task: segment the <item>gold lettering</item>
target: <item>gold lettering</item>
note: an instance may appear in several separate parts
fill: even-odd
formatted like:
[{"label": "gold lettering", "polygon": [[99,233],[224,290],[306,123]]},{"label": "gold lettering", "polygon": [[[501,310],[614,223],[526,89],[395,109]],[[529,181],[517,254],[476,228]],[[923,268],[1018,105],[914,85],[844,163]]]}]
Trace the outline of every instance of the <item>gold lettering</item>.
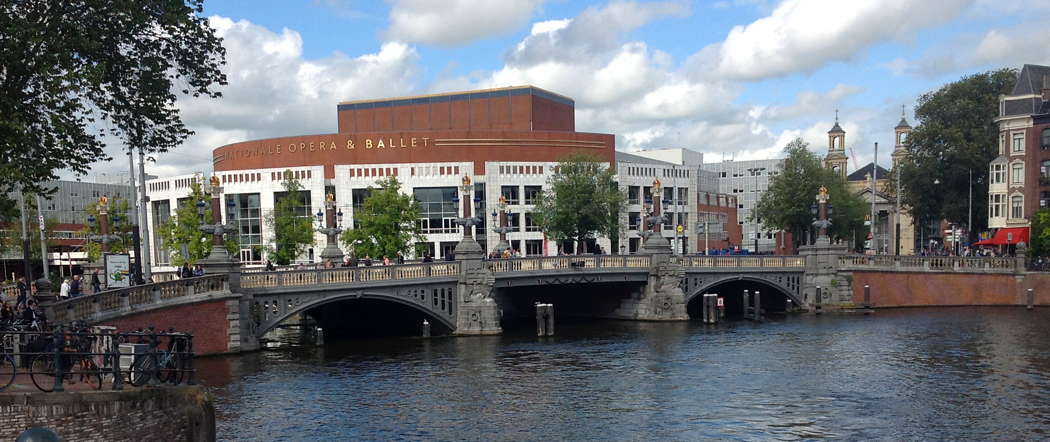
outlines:
[{"label": "gold lettering", "polygon": [[306,144],[304,143],[300,143],[299,146],[299,152],[304,152],[306,148]]},{"label": "gold lettering", "polygon": [[281,153],[281,145],[279,144],[277,144],[276,149],[276,153],[279,154]]},{"label": "gold lettering", "polygon": [[356,148],[352,139],[348,139],[346,145],[346,149],[349,150],[353,150]]},{"label": "gold lettering", "polygon": [[371,139],[366,139],[366,149],[372,149],[373,145],[373,143]]},{"label": "gold lettering", "polygon": [[322,141],[318,143],[318,147],[321,151],[325,151],[326,149],[326,142]]},{"label": "gold lettering", "polygon": [[427,146],[427,142],[429,138],[427,137],[422,137],[424,146],[425,147]]},{"label": "gold lettering", "polygon": [[310,142],[309,145],[309,151],[313,152],[314,150],[315,152],[315,144],[314,142]]},{"label": "gold lettering", "polygon": [[377,148],[385,148],[384,141],[381,139],[379,139],[377,146]]},{"label": "gold lettering", "polygon": [[403,148],[408,147],[405,144],[404,140],[403,138],[399,138],[400,142],[400,147]]},{"label": "gold lettering", "polygon": [[412,148],[417,146],[417,139],[416,137],[412,137],[410,143]]},{"label": "gold lettering", "polygon": [[295,152],[296,145],[294,143],[290,143],[288,147],[288,152],[292,153]]},{"label": "gold lettering", "polygon": [[397,147],[395,143],[394,144],[392,138],[388,138],[388,145],[392,148]]}]

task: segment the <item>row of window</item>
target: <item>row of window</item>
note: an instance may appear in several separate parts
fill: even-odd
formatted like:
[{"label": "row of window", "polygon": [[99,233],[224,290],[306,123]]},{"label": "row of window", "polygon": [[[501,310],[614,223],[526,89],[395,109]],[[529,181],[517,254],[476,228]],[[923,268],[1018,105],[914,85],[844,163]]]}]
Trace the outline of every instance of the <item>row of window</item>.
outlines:
[{"label": "row of window", "polygon": [[[460,173],[460,166],[422,166],[420,167],[412,167],[410,170],[410,176],[458,176]],[[397,176],[397,168],[391,169],[387,168],[386,171],[387,176]],[[353,170],[351,170],[351,176],[353,176]],[[358,176],[363,176],[359,174]]]},{"label": "row of window", "polygon": [[[1011,135],[1010,152],[1011,154],[1019,154],[1025,152],[1025,134],[1022,132],[1016,132]],[[1039,145],[1041,150],[1050,150],[1050,128],[1042,130],[1040,134],[1040,141]],[[1005,132],[1000,134],[999,143],[999,152],[1001,155],[1005,154],[1005,150],[1007,135]]]},{"label": "row of window", "polygon": [[[1007,199],[1006,195],[999,193],[993,193],[989,195],[989,218],[1000,218],[1007,215],[1007,206],[1006,208]],[[1024,217],[1023,205],[1024,199],[1023,195],[1015,195],[1009,198],[1009,219],[1020,219]]]},{"label": "row of window", "polygon": [[691,177],[691,170],[687,169],[670,168],[638,167],[630,166],[625,168],[626,176],[651,177],[655,177],[659,175],[665,178],[687,178]]},{"label": "row of window", "polygon": [[[1009,181],[1010,185],[1024,185],[1024,162],[1018,161],[1010,164]],[[991,164],[990,179],[990,184],[1006,184],[1006,165],[1001,163]],[[1050,185],[1050,160],[1043,160],[1040,165],[1039,185]]]},{"label": "row of window", "polygon": [[[221,175],[221,182],[225,183],[257,182],[261,181],[261,173],[238,173],[234,174],[225,174]],[[271,179],[276,181],[278,176],[281,175],[277,172],[271,172]]]},{"label": "row of window", "polygon": [[[398,168],[388,168],[353,168],[348,171],[351,178],[356,177],[377,177],[398,176]],[[442,171],[441,175],[445,175],[444,170],[446,167],[441,167]],[[451,173],[452,167],[447,167]],[[413,168],[413,175],[415,171],[415,168]],[[458,173],[458,167],[456,167],[457,171]]]},{"label": "row of window", "polygon": [[[688,188],[684,187],[663,187],[663,199],[671,204],[684,205],[688,205]],[[644,204],[652,204],[651,186],[628,186],[628,195],[627,199],[628,204],[641,204],[640,195],[644,200]]]},{"label": "row of window", "polygon": [[542,175],[544,172],[544,166],[540,165],[501,165],[499,168],[499,174],[504,175]]}]

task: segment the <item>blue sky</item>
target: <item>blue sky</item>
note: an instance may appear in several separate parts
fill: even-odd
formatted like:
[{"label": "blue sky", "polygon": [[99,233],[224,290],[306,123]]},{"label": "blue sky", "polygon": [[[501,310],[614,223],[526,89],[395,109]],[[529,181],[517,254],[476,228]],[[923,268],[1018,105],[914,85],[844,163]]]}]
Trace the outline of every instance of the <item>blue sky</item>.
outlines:
[{"label": "blue sky", "polygon": [[966,75],[990,69],[1050,63],[1050,28],[1038,19],[1050,13],[1050,0],[851,0],[595,1],[539,0],[239,1],[211,0],[204,11],[227,45],[229,83],[220,102],[180,100],[186,122],[198,133],[185,146],[160,158],[151,172],[162,176],[208,170],[212,148],[228,143],[265,137],[334,132],[337,101],[524,84],[531,84],[573,97],[577,105],[577,130],[615,134],[621,151],[681,146],[704,152],[707,160],[773,158],[790,139],[801,136],[822,153],[837,109],[859,164],[871,161],[873,142],[880,143],[880,163],[886,165],[902,103],[914,125],[911,109],[919,95]]}]

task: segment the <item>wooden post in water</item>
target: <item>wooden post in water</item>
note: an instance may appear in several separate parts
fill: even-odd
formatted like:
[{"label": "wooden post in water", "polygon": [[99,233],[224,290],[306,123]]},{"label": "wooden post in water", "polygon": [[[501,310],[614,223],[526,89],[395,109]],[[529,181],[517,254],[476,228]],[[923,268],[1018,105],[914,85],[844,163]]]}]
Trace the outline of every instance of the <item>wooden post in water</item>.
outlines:
[{"label": "wooden post in water", "polygon": [[547,336],[554,336],[554,308],[553,304],[548,303],[546,306],[546,328]]},{"label": "wooden post in water", "polygon": [[750,295],[749,290],[744,289],[743,294],[743,315],[746,319],[750,313]]},{"label": "wooden post in water", "polygon": [[822,295],[820,286],[816,286],[815,295],[815,314],[819,316],[822,312]]},{"label": "wooden post in water", "polygon": [[866,309],[871,308],[871,300],[870,285],[866,284],[864,285],[863,300],[863,307]]},{"label": "wooden post in water", "polygon": [[1026,291],[1026,309],[1031,311],[1034,307],[1034,302],[1035,298],[1034,293],[1034,289],[1028,288]]},{"label": "wooden post in water", "polygon": [[537,336],[554,336],[554,312],[553,305],[548,303],[535,303],[536,313]]},{"label": "wooden post in water", "polygon": [[754,310],[753,319],[756,321],[761,321],[762,317],[761,302],[760,291],[756,290],[754,293]]},{"label": "wooden post in water", "polygon": [[716,295],[716,300],[718,311],[718,316],[720,320],[725,318],[725,310],[724,299]]},{"label": "wooden post in water", "polygon": [[425,318],[422,323],[422,337],[427,338],[431,337],[431,327],[429,323]]},{"label": "wooden post in water", "polygon": [[703,294],[702,311],[703,322],[709,324],[716,324],[718,320],[717,294]]}]

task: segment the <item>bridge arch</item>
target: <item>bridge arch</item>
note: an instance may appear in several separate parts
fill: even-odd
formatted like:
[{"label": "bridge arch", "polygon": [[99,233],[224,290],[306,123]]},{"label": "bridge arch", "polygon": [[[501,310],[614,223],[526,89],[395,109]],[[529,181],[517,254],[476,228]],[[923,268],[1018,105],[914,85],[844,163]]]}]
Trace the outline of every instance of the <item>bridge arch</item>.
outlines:
[{"label": "bridge arch", "polygon": [[[737,275],[727,276],[709,281],[707,281],[696,289],[686,294],[686,304],[687,308],[691,313],[693,308],[699,307],[692,307],[694,301],[700,302],[698,298],[707,293],[720,286],[736,283],[756,283],[770,288],[792,302],[797,306],[804,306],[803,299],[795,292],[788,287],[777,281],[757,275]],[[735,295],[741,295],[742,293],[719,293],[725,297],[732,302],[740,297]],[[764,297],[763,302],[768,305],[768,298]]]},{"label": "bridge arch", "polygon": [[[439,314],[424,304],[379,291],[356,290],[345,292],[338,292],[318,298],[309,298],[304,301],[296,303],[288,303],[293,305],[288,308],[283,308],[288,300],[288,296],[277,299],[255,299],[255,308],[259,309],[259,315],[256,320],[255,336],[259,338],[293,315],[306,312],[312,309],[343,301],[364,299],[390,302],[406,306],[422,314],[452,331],[456,330],[455,320],[454,296],[442,301],[449,305],[442,304],[443,310],[448,316]],[[277,312],[267,314],[265,308],[273,309],[272,302],[281,302],[281,306],[277,308]]]}]

